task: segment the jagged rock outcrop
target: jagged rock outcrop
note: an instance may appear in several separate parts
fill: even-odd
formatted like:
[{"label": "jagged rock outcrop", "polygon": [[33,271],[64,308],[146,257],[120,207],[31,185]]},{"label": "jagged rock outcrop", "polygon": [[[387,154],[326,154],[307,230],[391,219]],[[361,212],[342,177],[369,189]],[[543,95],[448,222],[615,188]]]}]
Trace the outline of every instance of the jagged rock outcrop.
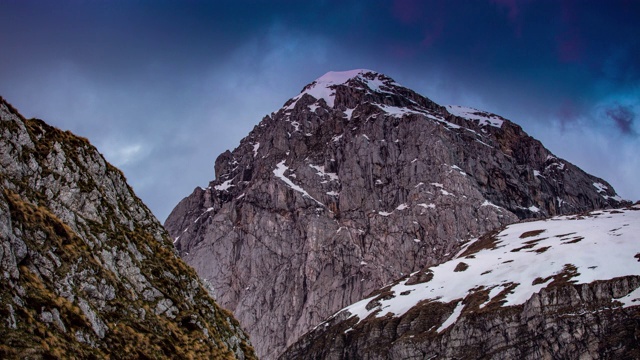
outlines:
[{"label": "jagged rock outcrop", "polygon": [[[625,294],[631,286],[637,288],[640,284],[640,277],[630,277],[602,283],[564,286],[541,291],[523,305],[465,315],[455,326],[441,335],[435,331],[441,320],[454,310],[455,304],[433,304],[412,310],[401,318],[386,319],[382,318],[369,322],[356,330],[351,329],[355,319],[305,336],[284,354],[280,359],[452,359],[639,359],[640,353],[637,338],[640,331],[640,307],[611,309],[616,297]],[[591,303],[580,304],[585,296],[590,296]]]},{"label": "jagged rock outcrop", "polygon": [[628,208],[512,225],[501,231],[489,234],[467,246],[455,259],[421,271],[375,292],[371,296],[340,311],[300,339],[282,355],[281,359],[570,359],[640,359],[640,237],[640,204]]},{"label": "jagged rock outcrop", "polygon": [[249,359],[256,358],[247,337],[230,313],[218,307],[208,294],[196,273],[177,256],[166,231],[135,195],[121,172],[107,163],[100,153],[84,139],[50,126],[40,120],[25,119],[0,97],[0,283],[0,358],[30,359],[53,358],[181,358],[230,358]]},{"label": "jagged rock outcrop", "polygon": [[215,162],[216,179],[205,189],[198,188],[176,206],[165,223],[181,256],[213,287],[217,300],[236,315],[242,325],[249,331],[259,356],[272,360],[288,345],[333,312],[364,297],[369,292],[404,275],[451,258],[463,242],[520,219],[543,217],[618,205],[620,200],[609,184],[554,156],[538,141],[528,136],[519,126],[496,115],[460,107],[443,107],[382,75],[365,69],[347,72],[329,73],[305,87],[299,95],[285,103],[283,108],[265,117],[233,152],[224,152]]}]

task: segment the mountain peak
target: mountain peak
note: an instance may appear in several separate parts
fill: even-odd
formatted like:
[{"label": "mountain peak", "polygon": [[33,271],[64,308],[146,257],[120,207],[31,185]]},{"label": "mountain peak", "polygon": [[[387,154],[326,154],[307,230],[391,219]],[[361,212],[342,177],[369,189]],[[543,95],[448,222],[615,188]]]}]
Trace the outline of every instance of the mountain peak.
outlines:
[{"label": "mountain peak", "polygon": [[463,242],[522,219],[546,217],[621,205],[611,185],[554,156],[518,126],[496,115],[470,108],[442,106],[372,70],[359,69],[341,72],[329,72],[312,82],[280,109],[265,117],[234,150],[223,153],[215,161],[216,179],[178,204],[165,223],[184,259],[212,284],[219,302],[234,312],[250,332],[260,358],[275,359],[284,348],[334,312],[395,279],[452,258]]},{"label": "mountain peak", "polygon": [[330,71],[326,73],[314,81],[312,84],[315,83],[319,85],[327,85],[325,86],[338,85],[343,84],[352,79],[364,77],[365,75],[374,76],[378,76],[382,75],[372,70],[364,69],[353,69],[355,70],[339,71]]},{"label": "mountain peak", "polygon": [[330,112],[337,110],[346,113],[348,118],[360,106],[367,108],[373,107],[384,113],[401,117],[407,114],[438,115],[445,115],[444,109],[427,98],[399,84],[386,75],[368,69],[356,69],[347,71],[330,71],[305,86],[299,94],[286,102],[281,110],[288,114],[295,109],[304,111],[307,107],[313,112],[319,107]]},{"label": "mountain peak", "polygon": [[289,107],[292,108],[298,100],[307,94],[318,100],[323,99],[330,108],[335,108],[336,91],[339,86],[345,85],[350,88],[357,89],[366,93],[393,93],[394,88],[402,87],[388,76],[368,69],[355,69],[346,71],[331,71],[326,73],[309,84],[305,86],[299,95],[295,97]]}]

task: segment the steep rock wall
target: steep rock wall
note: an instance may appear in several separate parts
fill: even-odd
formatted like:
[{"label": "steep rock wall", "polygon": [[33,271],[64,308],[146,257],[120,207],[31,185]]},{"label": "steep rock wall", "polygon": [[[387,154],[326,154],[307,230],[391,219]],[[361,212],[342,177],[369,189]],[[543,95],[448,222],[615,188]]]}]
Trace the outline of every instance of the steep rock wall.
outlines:
[{"label": "steep rock wall", "polygon": [[343,73],[330,73],[306,86],[300,94],[284,104],[283,108],[263,119],[233,152],[224,152],[215,161],[216,179],[205,189],[198,188],[176,206],[165,223],[181,256],[213,287],[217,301],[232,311],[249,331],[259,356],[271,359],[330,314],[387,283],[415,271],[451,258],[464,241],[518,220],[614,206],[620,203],[611,186],[550,153],[540,142],[528,136],[519,126],[494,114],[443,107],[375,72],[363,70]]},{"label": "steep rock wall", "polygon": [[247,337],[230,313],[220,308],[209,296],[195,272],[178,257],[165,230],[135,195],[120,171],[111,166],[87,140],[49,126],[41,120],[25,119],[0,97],[0,280],[2,287],[0,294],[0,358],[206,358],[210,357],[249,359],[256,358]]}]

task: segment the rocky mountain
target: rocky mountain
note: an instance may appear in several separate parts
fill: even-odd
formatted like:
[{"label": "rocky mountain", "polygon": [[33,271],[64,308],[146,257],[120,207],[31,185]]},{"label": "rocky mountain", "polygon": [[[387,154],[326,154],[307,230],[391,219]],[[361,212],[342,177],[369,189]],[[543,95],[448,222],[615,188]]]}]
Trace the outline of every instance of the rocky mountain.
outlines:
[{"label": "rocky mountain", "polygon": [[359,300],[385,284],[426,267],[451,259],[466,241],[516,221],[620,206],[621,200],[610,185],[555,156],[514,123],[500,116],[459,106],[441,106],[381,74],[367,70],[328,73],[308,85],[278,111],[265,117],[235,149],[221,154],[215,161],[216,178],[204,189],[198,188],[176,206],[165,223],[182,258],[212,285],[217,301],[232,312],[249,332],[258,355],[272,360],[299,337],[336,311]]},{"label": "rocky mountain", "polygon": [[282,359],[634,359],[640,358],[640,237],[640,203],[625,209],[599,211],[573,216],[561,216],[546,220],[514,224],[466,244],[455,258],[439,265],[422,270],[379,290],[368,297],[340,311],[302,338],[283,355]]},{"label": "rocky mountain", "polygon": [[0,97],[0,283],[0,359],[60,359],[65,358],[94,359],[225,358],[254,359],[255,355],[247,337],[230,313],[220,308],[211,298],[195,272],[178,257],[167,232],[135,195],[121,172],[106,162],[102,155],[85,139],[52,127],[40,120],[24,118]]}]

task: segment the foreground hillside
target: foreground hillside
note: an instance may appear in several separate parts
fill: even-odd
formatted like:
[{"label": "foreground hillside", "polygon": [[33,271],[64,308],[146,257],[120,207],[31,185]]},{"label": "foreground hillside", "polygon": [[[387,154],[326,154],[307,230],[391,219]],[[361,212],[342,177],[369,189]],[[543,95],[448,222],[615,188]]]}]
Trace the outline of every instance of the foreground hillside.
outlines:
[{"label": "foreground hillside", "polygon": [[237,147],[220,155],[215,162],[216,179],[205,188],[199,188],[177,205],[165,223],[182,258],[213,285],[217,301],[233,312],[250,334],[259,357],[272,360],[298,338],[334,312],[365,297],[370,292],[405,275],[450,259],[467,240],[522,219],[539,218],[625,205],[605,180],[594,177],[555,155],[512,122],[497,115],[458,106],[441,106],[385,76],[367,69],[328,73],[312,82],[277,111],[265,117]]},{"label": "foreground hillside", "polygon": [[167,358],[256,358],[247,338],[232,315],[218,307],[210,297],[195,273],[175,253],[168,235],[150,212],[133,193],[122,173],[107,163],[99,152],[84,139],[54,128],[39,120],[26,120],[0,97],[0,318],[0,359],[74,358],[150,359]]},{"label": "foreground hillside", "polygon": [[455,258],[442,264],[419,271],[338,312],[305,336],[283,355],[283,359],[503,359],[640,359],[640,248],[640,204],[624,209],[598,211],[580,215],[555,217],[547,220],[514,224],[468,243]]}]

